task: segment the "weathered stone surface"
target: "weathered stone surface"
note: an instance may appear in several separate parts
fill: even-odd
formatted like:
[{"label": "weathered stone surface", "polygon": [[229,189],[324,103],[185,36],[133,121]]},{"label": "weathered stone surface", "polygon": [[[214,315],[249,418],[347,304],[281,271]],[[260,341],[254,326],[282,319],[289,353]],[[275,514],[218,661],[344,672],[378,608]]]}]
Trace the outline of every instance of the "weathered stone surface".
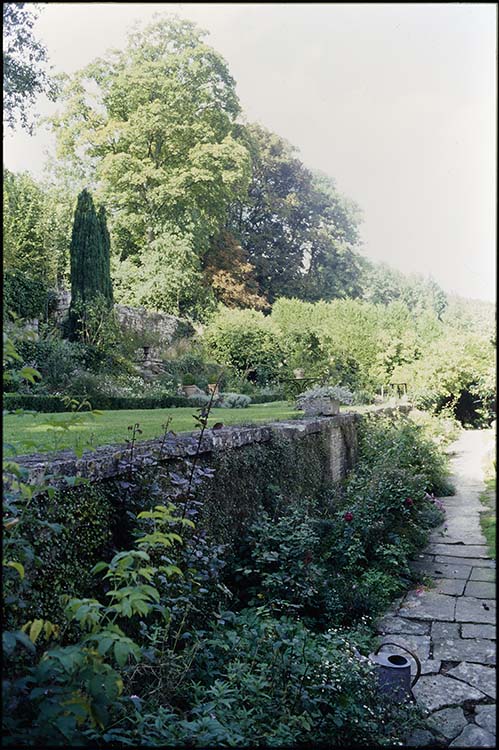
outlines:
[{"label": "weathered stone surface", "polygon": [[434,559],[436,563],[455,565],[466,565],[471,567],[475,566],[487,568],[495,569],[496,565],[495,561],[490,559],[473,557],[458,557],[443,555],[435,555]]},{"label": "weathered stone surface", "polygon": [[461,627],[461,634],[463,638],[475,638],[496,639],[496,629],[493,625],[464,623]]},{"label": "weathered stone surface", "polygon": [[495,597],[495,584],[491,582],[477,581],[468,581],[464,592],[466,596],[473,596],[478,598],[491,599]]},{"label": "weathered stone surface", "polygon": [[450,747],[464,747],[468,748],[485,747],[496,748],[496,739],[494,735],[484,729],[473,724],[468,724],[459,736],[455,740],[450,743]]},{"label": "weathered stone surface", "polygon": [[383,634],[390,633],[397,633],[417,635],[428,635],[430,628],[430,624],[427,622],[420,622],[408,620],[401,617],[391,616],[387,616],[378,621],[377,626],[378,632]]},{"label": "weathered stone surface", "polygon": [[462,579],[451,579],[441,578],[436,581],[435,592],[443,594],[457,596],[462,595],[466,584],[466,581]]},{"label": "weathered stone surface", "polygon": [[415,562],[411,564],[411,569],[417,572],[429,575],[435,578],[455,578],[467,580],[469,578],[471,571],[471,566],[464,564],[455,564],[453,561],[452,564],[447,564],[440,561],[434,562],[425,561],[423,562]]},{"label": "weathered stone surface", "polygon": [[446,739],[451,740],[457,736],[468,723],[462,708],[446,708],[432,714],[427,720],[428,726],[432,729],[443,735]]},{"label": "weathered stone surface", "polygon": [[456,621],[464,622],[485,623],[495,623],[496,619],[496,604],[495,600],[487,600],[470,597],[461,597],[457,599],[455,614]]},{"label": "weathered stone surface", "polygon": [[431,626],[431,636],[433,641],[442,641],[458,639],[460,636],[459,624],[451,622],[433,622]]},{"label": "weathered stone surface", "polygon": [[439,674],[434,676],[422,676],[413,688],[414,695],[418,703],[431,712],[450,706],[456,706],[468,700],[478,701],[484,698],[484,693],[464,682]]},{"label": "weathered stone surface", "polygon": [[[421,662],[421,675],[430,674],[436,674],[440,671],[441,665],[441,661],[432,659],[428,659]],[[411,673],[416,671],[411,668]]]},{"label": "weathered stone surface", "polygon": [[496,704],[492,705],[478,705],[475,709],[475,721],[480,726],[493,734],[496,734]]},{"label": "weathered stone surface", "polygon": [[473,663],[463,662],[449,671],[448,675],[452,676],[477,688],[491,698],[496,699],[496,669]]},{"label": "weathered stone surface", "polygon": [[455,640],[434,641],[433,654],[436,659],[454,661],[472,662],[482,664],[496,665],[496,651],[495,644],[492,640],[474,639],[464,639],[460,638]]},{"label": "weathered stone surface", "polygon": [[434,744],[435,738],[433,734],[427,730],[421,729],[416,729],[406,741],[406,747],[413,747],[417,748],[422,747],[427,747]]},{"label": "weathered stone surface", "polygon": [[496,573],[495,569],[480,567],[473,567],[470,577],[470,580],[481,581],[496,582]]},{"label": "weathered stone surface", "polygon": [[458,557],[461,558],[465,557],[486,558],[489,556],[487,545],[451,545],[440,543],[429,545],[428,550],[427,548],[428,553],[437,555]]},{"label": "weathered stone surface", "polygon": [[399,611],[400,616],[412,619],[429,620],[453,621],[456,598],[428,591],[425,591],[420,594],[411,591],[406,597]]},{"label": "weathered stone surface", "polygon": [[[381,639],[381,644],[390,643],[402,646],[400,653],[403,655],[408,656],[403,649],[406,649],[416,654],[417,657],[421,660],[425,660],[429,658],[430,648],[430,636],[398,634],[388,634]],[[389,651],[391,647],[387,646],[381,650],[385,651]],[[398,652],[394,646],[393,650]]]}]

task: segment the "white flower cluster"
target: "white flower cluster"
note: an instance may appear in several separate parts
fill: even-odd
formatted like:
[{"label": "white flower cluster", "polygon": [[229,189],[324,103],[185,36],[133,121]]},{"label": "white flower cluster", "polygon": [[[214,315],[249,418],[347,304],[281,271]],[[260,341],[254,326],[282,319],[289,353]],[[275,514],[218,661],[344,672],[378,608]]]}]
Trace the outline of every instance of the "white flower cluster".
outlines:
[{"label": "white flower cluster", "polygon": [[300,405],[306,402],[318,399],[333,399],[345,404],[351,404],[353,399],[353,393],[348,389],[338,385],[336,386],[324,386],[311,389],[304,392],[297,397],[297,404]]}]

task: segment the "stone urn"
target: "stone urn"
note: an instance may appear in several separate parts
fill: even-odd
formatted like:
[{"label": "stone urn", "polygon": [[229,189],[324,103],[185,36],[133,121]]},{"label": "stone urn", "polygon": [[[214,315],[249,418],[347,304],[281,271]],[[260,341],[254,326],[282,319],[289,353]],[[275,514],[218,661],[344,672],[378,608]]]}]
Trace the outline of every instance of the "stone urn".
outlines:
[{"label": "stone urn", "polygon": [[340,402],[335,399],[322,397],[324,398],[316,398],[304,401],[303,404],[303,410],[306,416],[321,416],[319,415],[330,416],[335,415],[339,413],[340,406]]}]

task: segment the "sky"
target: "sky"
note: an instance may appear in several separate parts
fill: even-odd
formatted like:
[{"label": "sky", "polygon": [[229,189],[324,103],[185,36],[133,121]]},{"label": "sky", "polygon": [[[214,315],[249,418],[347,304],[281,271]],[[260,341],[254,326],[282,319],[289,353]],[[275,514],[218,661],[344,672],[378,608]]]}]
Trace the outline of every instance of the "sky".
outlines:
[{"label": "sky", "polygon": [[[72,73],[112,48],[123,47],[132,24],[149,22],[155,13],[173,13],[193,21],[209,32],[207,42],[226,58],[246,117],[285,137],[298,149],[300,157],[307,167],[321,170],[334,178],[338,189],[362,207],[362,254],[373,260],[382,261],[404,272],[431,275],[447,292],[484,300],[495,300],[496,257],[497,83],[496,5],[491,3],[339,4],[211,3],[47,3],[33,29],[37,38],[45,43],[54,72]],[[47,153],[53,152],[53,138],[46,130],[38,129],[34,136],[6,131],[4,142],[4,165],[14,171],[28,171],[41,178]],[[58,108],[41,96],[35,110],[45,115]]]}]

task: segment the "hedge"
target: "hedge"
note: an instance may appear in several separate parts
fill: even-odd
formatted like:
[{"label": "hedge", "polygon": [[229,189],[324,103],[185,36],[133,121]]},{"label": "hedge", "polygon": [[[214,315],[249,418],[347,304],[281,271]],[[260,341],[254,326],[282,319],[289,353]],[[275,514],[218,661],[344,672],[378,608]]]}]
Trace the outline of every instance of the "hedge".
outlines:
[{"label": "hedge", "polygon": [[273,394],[264,394],[260,395],[256,394],[251,394],[250,396],[252,404],[257,404],[270,403],[278,401],[286,401],[288,400],[284,394],[285,393],[277,393]]},{"label": "hedge", "polygon": [[[84,396],[75,396],[71,398],[81,402],[89,400],[93,409],[105,410],[152,409],[190,406],[195,407],[205,405],[205,401],[200,399],[177,396],[147,397],[115,397],[100,395],[88,399]],[[12,394],[6,392],[3,396],[3,408],[9,411],[21,409],[47,413],[72,411],[64,401],[62,396],[50,395]]]},{"label": "hedge", "polygon": [[[206,405],[206,398],[201,398],[178,396],[146,397],[124,397],[99,395],[88,399],[84,396],[75,396],[71,398],[79,402],[89,400],[93,409],[105,410],[150,409],[181,407],[198,407]],[[3,393],[3,408],[9,411],[20,409],[46,413],[66,412],[71,410],[64,401],[62,396],[52,395],[41,395],[10,393]],[[277,400],[284,400],[284,396],[278,395],[250,396],[253,404],[273,402]]]}]

